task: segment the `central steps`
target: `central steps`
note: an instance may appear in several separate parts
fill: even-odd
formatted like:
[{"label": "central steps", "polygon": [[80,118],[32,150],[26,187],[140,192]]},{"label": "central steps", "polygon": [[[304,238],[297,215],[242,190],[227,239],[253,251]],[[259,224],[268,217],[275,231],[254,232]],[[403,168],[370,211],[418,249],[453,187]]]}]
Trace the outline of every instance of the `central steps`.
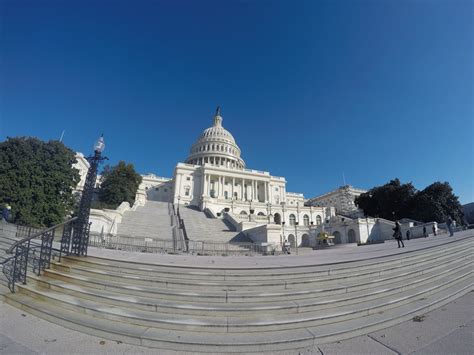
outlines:
[{"label": "central steps", "polygon": [[140,206],[134,211],[128,211],[124,213],[122,220],[117,226],[117,235],[122,236],[148,238],[162,240],[172,240],[172,222],[167,202],[147,201],[144,206]]},{"label": "central steps", "polygon": [[308,349],[317,344],[341,340],[386,328],[443,305],[472,290],[474,279],[472,265],[474,237],[467,237],[452,242],[407,253],[368,260],[322,265],[305,265],[284,267],[226,268],[175,266],[122,261],[93,257],[64,257],[61,263],[53,262],[52,267],[39,277],[29,274],[27,285],[17,285],[17,293],[4,296],[8,303],[43,318],[72,329],[118,341],[161,349],[211,353],[250,353]]}]

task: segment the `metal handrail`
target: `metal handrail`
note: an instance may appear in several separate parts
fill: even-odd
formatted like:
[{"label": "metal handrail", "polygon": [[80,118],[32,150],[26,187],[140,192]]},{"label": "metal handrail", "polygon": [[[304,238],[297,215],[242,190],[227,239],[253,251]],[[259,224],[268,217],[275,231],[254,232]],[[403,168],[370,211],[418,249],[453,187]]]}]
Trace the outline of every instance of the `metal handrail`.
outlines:
[{"label": "metal handrail", "polygon": [[[15,292],[15,285],[18,281],[26,285],[28,267],[32,267],[32,271],[39,277],[42,271],[50,267],[51,261],[54,256],[53,250],[57,253],[60,262],[62,254],[70,255],[70,250],[71,242],[73,242],[73,229],[76,228],[75,223],[78,218],[75,217],[68,220],[24,238],[14,243],[6,252],[13,255],[2,263],[2,271],[8,281],[8,286],[11,292]],[[62,234],[60,242],[60,249],[54,249],[53,244],[54,239],[57,229],[62,227]],[[37,243],[31,241],[36,238],[41,240]],[[86,228],[87,240],[89,235],[89,228]]]},{"label": "metal handrail", "polygon": [[18,245],[22,244],[27,241],[29,241],[38,237],[45,233],[49,232],[57,228],[70,223],[76,220],[77,220],[77,216],[66,221],[36,233],[31,236],[27,237],[24,238],[16,242],[7,250],[6,251],[7,254],[11,254],[13,253],[13,249],[17,247]]}]

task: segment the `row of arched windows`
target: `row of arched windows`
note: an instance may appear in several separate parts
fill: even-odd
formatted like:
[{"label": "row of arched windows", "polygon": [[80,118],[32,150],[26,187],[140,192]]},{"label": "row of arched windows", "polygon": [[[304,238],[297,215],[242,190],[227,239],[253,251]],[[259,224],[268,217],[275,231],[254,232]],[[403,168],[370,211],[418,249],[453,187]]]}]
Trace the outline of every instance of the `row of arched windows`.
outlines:
[{"label": "row of arched windows", "polygon": [[[296,224],[296,217],[294,214],[290,214],[289,219],[289,223],[292,227],[293,226]],[[308,215],[306,213],[303,217],[303,223],[305,226],[309,226],[310,224],[310,219]],[[316,218],[316,225],[320,225],[322,222],[322,220],[321,216],[317,215]]]}]

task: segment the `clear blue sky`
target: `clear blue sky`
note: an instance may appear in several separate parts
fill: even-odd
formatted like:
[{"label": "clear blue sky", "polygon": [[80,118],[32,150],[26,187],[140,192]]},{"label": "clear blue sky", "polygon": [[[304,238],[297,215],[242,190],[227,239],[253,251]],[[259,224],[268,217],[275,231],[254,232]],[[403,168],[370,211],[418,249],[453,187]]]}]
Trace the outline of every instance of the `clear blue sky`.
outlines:
[{"label": "clear blue sky", "polygon": [[362,189],[380,185],[395,177],[412,182],[420,189],[437,180],[449,181],[463,204],[474,200],[473,124],[474,118],[474,18],[474,1],[418,1],[257,1],[78,1],[4,0],[0,3],[2,32],[0,45],[1,63],[0,141],[9,136],[36,136],[46,140],[55,139],[65,130],[64,142],[74,150],[89,153],[94,140],[104,131],[107,146],[106,153],[114,164],[120,159],[134,163],[139,172],[171,177],[175,163],[185,159],[191,146],[203,129],[211,125],[215,106],[222,105],[223,124],[236,138],[248,167],[287,177],[289,191],[300,192],[311,197],[341,186],[343,171],[347,182]]}]

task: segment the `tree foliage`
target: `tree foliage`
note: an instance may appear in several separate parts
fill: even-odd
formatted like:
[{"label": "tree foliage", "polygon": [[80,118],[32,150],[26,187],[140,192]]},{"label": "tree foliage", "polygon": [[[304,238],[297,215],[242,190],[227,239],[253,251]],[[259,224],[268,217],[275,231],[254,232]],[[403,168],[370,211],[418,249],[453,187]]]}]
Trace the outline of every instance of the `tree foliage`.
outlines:
[{"label": "tree foliage", "polygon": [[412,201],[416,191],[415,187],[410,183],[402,184],[398,178],[382,186],[376,187],[373,188],[366,193],[360,195],[356,200],[356,204],[363,209],[366,215],[375,216],[387,219],[402,218],[407,216],[412,208]]},{"label": "tree foliage", "polygon": [[19,137],[15,138],[9,138],[5,141],[0,143],[0,203],[9,203],[12,208],[11,222],[38,227],[48,227],[63,221],[73,208],[75,200],[72,193],[80,178],[78,170],[72,167],[76,161],[74,152],[59,141],[44,142],[36,138],[30,137]]},{"label": "tree foliage", "polygon": [[445,222],[449,216],[458,223],[462,223],[463,217],[462,207],[459,202],[458,197],[453,194],[453,190],[448,182],[435,182],[416,194],[414,201],[414,205],[415,207],[412,212],[412,218],[418,220],[426,222],[431,221]]},{"label": "tree foliage", "polygon": [[417,191],[415,187],[411,183],[401,184],[398,178],[382,186],[375,187],[356,198],[356,204],[362,209],[366,215],[394,220],[393,219],[409,218],[425,222],[436,221],[442,223],[450,216],[460,224],[462,221],[462,208],[458,200],[458,197],[454,195],[451,187],[448,182],[436,182],[430,185],[421,191]]},{"label": "tree foliage", "polygon": [[101,183],[98,195],[99,199],[99,204],[96,204],[96,207],[116,208],[123,202],[126,201],[131,205],[133,205],[135,201],[135,196],[142,179],[142,178],[135,170],[133,164],[127,164],[123,161],[120,161],[115,167],[106,166],[102,174]]}]

